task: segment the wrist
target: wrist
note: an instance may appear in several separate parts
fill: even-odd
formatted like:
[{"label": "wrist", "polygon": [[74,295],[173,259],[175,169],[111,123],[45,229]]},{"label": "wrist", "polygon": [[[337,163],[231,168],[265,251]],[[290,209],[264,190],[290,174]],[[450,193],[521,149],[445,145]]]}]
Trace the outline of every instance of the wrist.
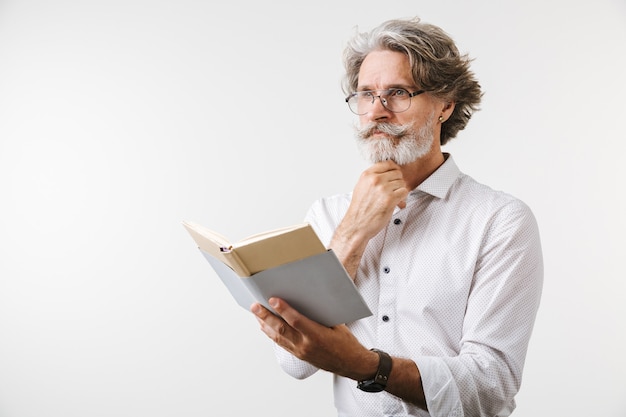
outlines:
[{"label": "wrist", "polygon": [[353,227],[342,222],[337,228],[334,233],[329,246],[337,253],[341,253],[346,260],[355,257],[360,258],[364,251],[370,238],[365,234],[362,228]]},{"label": "wrist", "polygon": [[331,242],[342,247],[344,247],[348,250],[356,250],[365,243],[366,244],[369,239],[365,233],[364,228],[357,225],[353,225],[344,219],[338,226],[335,231]]},{"label": "wrist", "polygon": [[370,350],[366,350],[365,354],[359,361],[359,368],[350,378],[356,381],[360,381],[368,379],[373,379],[375,376],[380,362],[380,358],[377,352]]},{"label": "wrist", "polygon": [[388,381],[392,368],[392,364],[393,364],[391,356],[385,352],[377,349],[371,349],[371,351],[376,353],[378,357],[378,363],[376,371],[373,377],[360,380],[357,385],[357,388],[363,391],[372,393],[384,391],[386,389]]}]

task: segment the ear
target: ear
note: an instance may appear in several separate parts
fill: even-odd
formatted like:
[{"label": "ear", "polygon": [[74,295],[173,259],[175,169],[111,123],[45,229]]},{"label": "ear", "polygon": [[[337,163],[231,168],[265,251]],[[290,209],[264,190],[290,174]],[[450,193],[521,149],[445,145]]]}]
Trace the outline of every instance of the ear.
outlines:
[{"label": "ear", "polygon": [[442,123],[448,120],[450,117],[455,107],[455,103],[456,102],[453,101],[449,102],[445,102],[440,114]]}]

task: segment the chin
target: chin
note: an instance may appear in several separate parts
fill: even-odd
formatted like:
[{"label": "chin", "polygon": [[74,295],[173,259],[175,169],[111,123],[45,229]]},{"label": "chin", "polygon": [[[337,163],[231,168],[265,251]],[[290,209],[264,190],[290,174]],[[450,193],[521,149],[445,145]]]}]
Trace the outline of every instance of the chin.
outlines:
[{"label": "chin", "polygon": [[367,159],[373,163],[380,162],[386,160],[392,160],[399,165],[408,165],[414,163],[427,156],[432,149],[432,143],[421,145],[414,141],[407,143],[402,143],[392,148],[394,149],[376,149],[376,146],[369,146],[362,150]]}]

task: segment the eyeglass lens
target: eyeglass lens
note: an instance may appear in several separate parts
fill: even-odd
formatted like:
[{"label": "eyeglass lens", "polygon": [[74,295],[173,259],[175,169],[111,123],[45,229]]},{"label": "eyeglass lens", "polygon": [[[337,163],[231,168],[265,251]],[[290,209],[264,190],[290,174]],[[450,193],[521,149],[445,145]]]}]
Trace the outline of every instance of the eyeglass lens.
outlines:
[{"label": "eyeglass lens", "polygon": [[395,112],[401,112],[405,111],[410,107],[411,95],[405,89],[387,89],[389,90],[371,91],[363,91],[352,94],[346,101],[347,101],[351,111],[359,115],[365,114],[371,110],[375,103],[376,99],[379,99],[384,107],[390,111]]}]

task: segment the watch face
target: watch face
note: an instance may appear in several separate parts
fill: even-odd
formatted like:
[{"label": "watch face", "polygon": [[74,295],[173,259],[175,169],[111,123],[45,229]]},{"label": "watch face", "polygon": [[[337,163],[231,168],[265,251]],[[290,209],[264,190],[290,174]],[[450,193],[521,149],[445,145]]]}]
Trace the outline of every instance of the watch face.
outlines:
[{"label": "watch face", "polygon": [[363,381],[358,383],[357,387],[361,390],[367,392],[380,392],[384,390],[386,386],[380,385],[382,384],[376,382],[373,380],[369,380],[367,381]]}]

